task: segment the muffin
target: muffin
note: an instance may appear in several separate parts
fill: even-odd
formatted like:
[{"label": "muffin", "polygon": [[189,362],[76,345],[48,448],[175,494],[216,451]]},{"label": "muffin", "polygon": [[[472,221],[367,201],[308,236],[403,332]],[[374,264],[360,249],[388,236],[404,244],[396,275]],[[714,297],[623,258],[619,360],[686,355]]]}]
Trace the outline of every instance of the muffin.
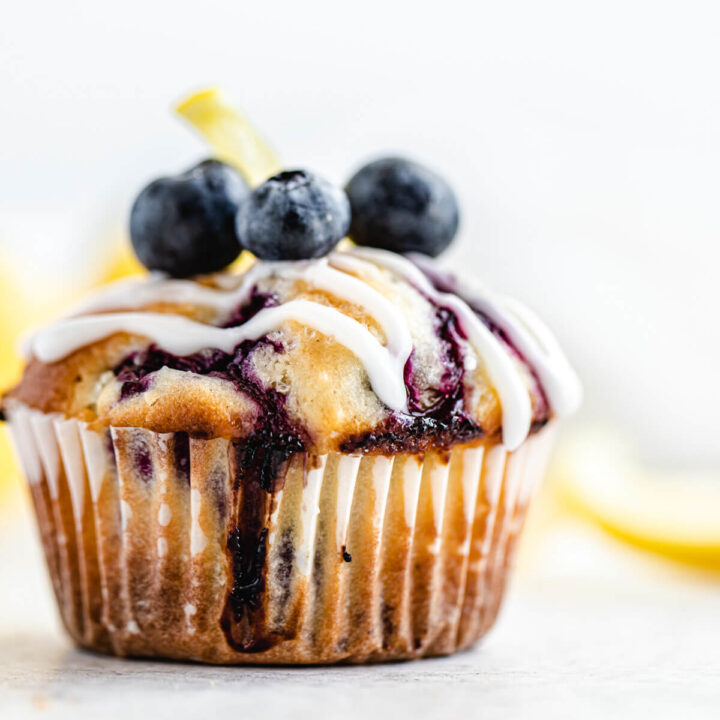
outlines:
[{"label": "muffin", "polygon": [[[417,164],[391,157],[360,169],[343,191],[308,171],[284,171],[252,190],[231,166],[211,160],[177,177],[160,179],[141,192],[131,214],[131,235],[137,254],[154,274],[110,285],[26,342],[27,366],[20,384],[3,396],[2,405],[30,488],[52,583],[66,631],[83,647],[123,656],[161,657],[217,663],[361,663],[447,654],[474,644],[497,616],[515,545],[533,488],[543,474],[557,418],[579,402],[579,383],[546,327],[516,301],[468,287],[439,268],[433,259],[454,237],[459,216],[452,191],[439,177]],[[224,269],[244,248],[255,255],[243,272]]]}]

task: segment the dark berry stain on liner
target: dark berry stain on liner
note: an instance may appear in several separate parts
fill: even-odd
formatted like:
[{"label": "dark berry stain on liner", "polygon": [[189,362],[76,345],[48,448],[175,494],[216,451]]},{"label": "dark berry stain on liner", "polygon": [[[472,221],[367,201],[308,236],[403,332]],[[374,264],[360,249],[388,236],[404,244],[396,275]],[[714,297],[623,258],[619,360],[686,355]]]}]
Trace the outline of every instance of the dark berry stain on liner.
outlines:
[{"label": "dark berry stain on liner", "polygon": [[153,463],[150,451],[146,444],[144,443],[139,443],[135,453],[135,459],[137,464],[137,468],[142,479],[147,482],[152,478],[153,472]]},{"label": "dark berry stain on liner", "polygon": [[185,480],[189,485],[190,481],[190,444],[189,435],[184,432],[179,432],[174,434],[174,458],[176,475]]},{"label": "dark berry stain on liner", "polygon": [[282,591],[278,599],[278,605],[284,609],[291,596],[291,587],[295,556],[295,543],[293,530],[289,528],[285,528],[279,541],[277,578],[282,587]]},{"label": "dark berry stain on liner", "polygon": [[301,452],[305,449],[304,443],[288,428],[287,432],[278,431],[277,425],[273,428],[263,428],[242,440],[238,455],[238,461],[244,480],[251,480],[257,483],[260,488],[267,492],[273,493],[282,488],[284,481],[282,469],[293,454]]},{"label": "dark berry stain on liner", "polygon": [[221,622],[221,626],[229,645],[239,652],[259,652],[273,646],[276,641],[265,632],[265,615],[263,601],[265,587],[268,528],[271,496],[252,481],[245,481],[242,465],[237,460],[237,454],[242,450],[235,444],[235,485],[233,495],[233,507],[227,544],[227,551],[231,574],[230,590],[227,596]]},{"label": "dark berry stain on liner", "polygon": [[[259,652],[269,649],[294,632],[290,625],[282,625],[282,631],[270,627],[263,598],[266,584],[268,527],[276,496],[261,485],[263,476],[257,465],[265,465],[265,460],[259,460],[256,454],[248,453],[247,442],[233,443],[231,463],[234,469],[233,506],[231,513],[227,550],[232,579],[221,621],[221,625],[229,646],[240,652]],[[280,560],[283,570],[278,575],[278,582],[285,587],[275,588],[289,595],[295,551],[288,538],[283,538],[283,549]],[[273,479],[282,483],[287,464],[283,467],[275,466]]]},{"label": "dark berry stain on liner", "polygon": [[241,620],[246,611],[258,610],[261,605],[261,594],[264,588],[263,572],[267,550],[267,528],[262,529],[258,535],[255,547],[246,544],[241,529],[237,528],[230,533],[228,540],[228,551],[232,561],[233,584],[228,600],[232,609],[235,622]]}]

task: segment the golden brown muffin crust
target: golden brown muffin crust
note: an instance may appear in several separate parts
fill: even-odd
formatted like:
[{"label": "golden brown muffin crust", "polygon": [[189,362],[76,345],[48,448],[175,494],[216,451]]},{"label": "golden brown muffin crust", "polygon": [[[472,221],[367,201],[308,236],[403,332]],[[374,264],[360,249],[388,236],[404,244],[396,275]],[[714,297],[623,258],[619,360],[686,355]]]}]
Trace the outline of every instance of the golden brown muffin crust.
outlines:
[{"label": "golden brown muffin crust", "polygon": [[[85,347],[54,363],[44,363],[31,357],[20,384],[5,395],[3,404],[19,403],[45,412],[80,418],[97,426],[142,427],[158,432],[187,432],[198,437],[246,438],[261,431],[295,434],[306,448],[316,452],[345,451],[373,452],[391,448],[393,452],[466,442],[479,437],[498,437],[502,420],[500,401],[475,350],[448,322],[448,315],[405,280],[390,271],[377,269],[353,274],[353,280],[365,282],[402,314],[412,339],[412,373],[405,380],[414,384],[416,407],[408,414],[392,412],[372,390],[365,366],[347,347],[312,328],[290,321],[245,351],[243,357],[230,355],[211,371],[191,371],[178,359],[158,360],[148,339],[120,333]],[[257,280],[252,301],[268,297],[274,305],[299,299],[334,308],[366,328],[382,344],[388,341],[378,320],[359,304],[309,284],[305,279],[270,274]],[[181,315],[199,322],[222,326],[226,322],[216,308],[190,303],[153,302],[134,311]],[[529,392],[536,422],[548,419],[547,403],[531,370],[511,354]],[[200,279],[203,286],[217,289],[240,284],[241,277],[221,275]],[[445,398],[448,372],[457,377],[453,396]],[[141,372],[138,382],[126,380],[152,359],[153,372]],[[436,411],[440,406],[449,408],[447,421]],[[462,365],[466,356],[475,358],[470,370]]]}]

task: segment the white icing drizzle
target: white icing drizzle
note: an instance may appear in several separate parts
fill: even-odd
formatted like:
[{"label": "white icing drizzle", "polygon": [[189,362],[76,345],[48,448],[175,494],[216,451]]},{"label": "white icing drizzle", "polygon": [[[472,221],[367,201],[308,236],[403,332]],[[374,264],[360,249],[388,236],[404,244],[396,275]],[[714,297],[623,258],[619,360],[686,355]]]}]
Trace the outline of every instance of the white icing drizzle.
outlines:
[{"label": "white icing drizzle", "polygon": [[[378,249],[358,248],[311,261],[259,262],[252,266],[235,286],[208,287],[191,280],[179,280],[156,276],[140,280],[120,281],[95,294],[74,309],[74,314],[40,331],[27,343],[26,352],[45,362],[54,362],[82,347],[119,332],[143,336],[174,355],[183,356],[213,347],[230,353],[241,341],[261,338],[291,320],[312,328],[350,349],[364,365],[374,392],[391,410],[408,411],[403,371],[414,345],[404,315],[385,296],[355,275],[385,270],[398,275],[436,303],[453,311],[477,357],[482,361],[501,402],[503,414],[503,444],[512,451],[527,437],[532,419],[531,397],[518,364],[472,308],[477,309],[503,330],[537,374],[554,412],[561,415],[575,410],[581,399],[581,384],[548,328],[529,310],[514,300],[485,291],[473,292],[459,286],[460,294],[439,292],[416,264],[399,255]],[[260,280],[275,276],[291,281],[299,281],[359,307],[377,322],[386,339],[383,346],[365,326],[334,308],[310,300],[294,299],[275,307],[264,308],[241,326],[222,328],[166,313],[131,312],[157,303],[184,304],[213,308],[219,315],[218,323],[247,302]],[[468,355],[465,366],[471,371],[475,365],[475,358]]]},{"label": "white icing drizzle", "polygon": [[[558,415],[570,414],[576,410],[582,400],[582,386],[578,378],[549,328],[531,311],[517,300],[491,292],[485,288],[480,291],[470,288],[461,281],[457,281],[458,295],[437,292],[425,274],[413,263],[401,256],[386,251],[366,248],[356,248],[352,252],[398,274],[437,301],[442,301],[466,320],[462,327],[467,333],[472,328],[485,327],[470,305],[480,311],[505,332],[510,340],[537,374],[552,410]],[[488,372],[498,391],[503,409],[503,434],[506,438],[505,421],[509,412],[515,412],[504,397],[489,365]],[[486,363],[490,356],[480,352]],[[506,354],[505,350],[496,339],[496,345]]]},{"label": "white icing drizzle", "polygon": [[333,308],[306,300],[292,300],[282,305],[263,309],[245,323],[237,327],[221,328],[193,321],[181,316],[153,313],[113,313],[76,317],[63,320],[43,330],[31,339],[29,350],[42,362],[54,362],[82,347],[117,333],[123,332],[146,337],[166,351],[179,356],[189,355],[204,349],[217,349],[230,353],[241,341],[258,339],[278,329],[288,321],[298,322],[331,337],[354,353],[365,367],[373,390],[382,401],[393,410],[407,411],[407,401],[403,374],[406,358],[394,355],[385,347],[361,324]]},{"label": "white icing drizzle", "polygon": [[154,277],[144,281],[132,280],[119,281],[94,294],[72,310],[71,316],[115,310],[139,309],[157,303],[186,304],[210,307],[225,316],[248,301],[254,287],[263,279],[276,275],[291,280],[300,280],[315,288],[362,307],[380,326],[385,336],[387,346],[391,353],[407,360],[412,350],[412,339],[402,313],[380,293],[365,283],[352,276],[330,267],[326,258],[314,261],[258,262],[245,273],[239,286],[232,289],[217,289],[201,285],[193,281]]},{"label": "white icing drizzle", "polygon": [[367,284],[350,275],[332,268],[325,263],[310,264],[296,276],[316,288],[318,288],[361,307],[379,324],[383,331],[387,347],[391,354],[404,359],[403,366],[413,349],[413,342],[403,314],[386,298],[379,292]]},{"label": "white icing drizzle", "polygon": [[231,289],[221,289],[205,286],[191,280],[170,279],[162,275],[154,275],[149,278],[122,280],[117,281],[88,296],[85,300],[71,310],[70,316],[110,311],[140,309],[156,303],[181,304],[195,305],[214,308],[220,313],[228,313],[247,300],[253,288],[259,280],[279,271],[283,263],[256,263],[242,277],[240,285]]},{"label": "white icing drizzle", "polygon": [[[557,415],[567,415],[579,408],[582,398],[582,385],[550,329],[539,317],[522,303],[511,297],[492,292],[487,288],[454,276],[456,294],[487,317],[502,330],[536,373],[551,407]],[[416,262],[422,269],[425,264],[431,266],[431,261],[417,255]]]},{"label": "white icing drizzle", "polygon": [[138,309],[160,302],[175,304],[197,304],[203,306],[207,305],[215,307],[220,300],[228,292],[206,287],[189,280],[171,280],[161,276],[125,279],[114,282],[97,291],[90,294],[80,303],[73,307],[68,314],[69,317],[111,311]]},{"label": "white icing drizzle", "polygon": [[[529,393],[519,369],[507,351],[471,308],[460,298],[452,294],[438,292],[419,268],[409,260],[397,254],[378,249],[356,248],[346,254],[369,261],[403,278],[436,303],[453,311],[474,350],[482,361],[499,397],[502,409],[503,444],[510,450],[517,448],[528,435],[532,420],[532,407]],[[346,269],[350,269],[350,265],[344,261]]]},{"label": "white icing drizzle", "polygon": [[511,342],[519,351],[527,362],[535,371],[553,411],[559,415],[566,415],[575,411],[580,405],[582,398],[582,385],[552,333],[542,320],[526,306],[513,298],[501,296],[466,294],[461,285],[461,293],[479,310],[506,333]]}]

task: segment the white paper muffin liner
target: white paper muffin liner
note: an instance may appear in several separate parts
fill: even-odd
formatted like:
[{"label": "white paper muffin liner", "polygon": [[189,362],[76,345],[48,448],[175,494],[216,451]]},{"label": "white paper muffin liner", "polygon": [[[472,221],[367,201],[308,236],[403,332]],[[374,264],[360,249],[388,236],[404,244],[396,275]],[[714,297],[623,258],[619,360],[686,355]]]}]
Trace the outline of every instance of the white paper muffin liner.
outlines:
[{"label": "white paper muffin liner", "polygon": [[[181,434],[160,434],[137,428],[111,428],[101,434],[81,422],[17,406],[9,412],[9,425],[33,498],[51,579],[65,627],[79,645],[120,655],[154,656],[222,663],[314,663],[379,661],[450,653],[473,644],[491,627],[499,608],[514,547],[531,493],[544,472],[553,431],[551,425],[530,436],[520,448],[510,453],[498,445],[477,443],[422,455],[373,456],[296,454],[289,461],[284,481],[274,493],[237,482],[236,453],[230,441],[190,439]],[[264,557],[251,548],[236,563],[228,549],[229,535],[249,517],[255,518]],[[234,566],[260,570],[261,587],[253,594],[234,574]],[[253,599],[238,615],[227,601],[234,586]]]}]

